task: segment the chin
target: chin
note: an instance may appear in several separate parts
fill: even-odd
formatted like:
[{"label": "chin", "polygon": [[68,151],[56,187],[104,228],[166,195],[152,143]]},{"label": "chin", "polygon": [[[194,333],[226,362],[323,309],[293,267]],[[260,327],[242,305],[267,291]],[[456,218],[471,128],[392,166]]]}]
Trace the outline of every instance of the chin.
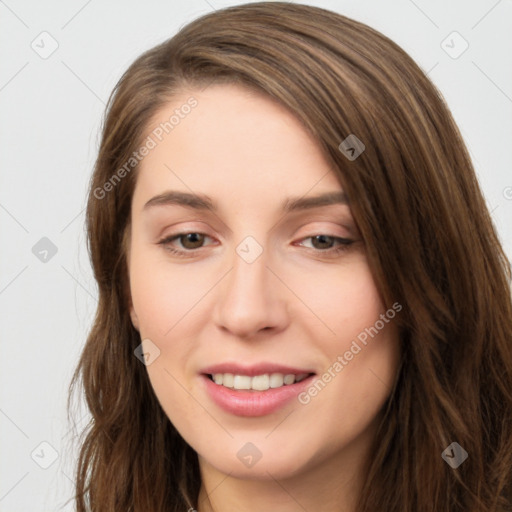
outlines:
[{"label": "chin", "polygon": [[[223,474],[230,474],[232,478],[259,480],[261,481],[277,479],[282,480],[293,477],[305,470],[311,465],[311,458],[305,457],[304,453],[297,455],[300,451],[300,445],[304,446],[302,442],[295,447],[289,443],[286,447],[286,451],[279,453],[278,449],[267,442],[265,446],[260,442],[262,456],[251,465],[250,459],[247,463],[243,463],[244,453],[238,455],[240,448],[240,443],[236,441],[236,445],[233,449],[219,446],[219,450],[214,453],[207,453],[207,457],[201,456],[205,462]],[[229,453],[233,453],[232,457]]]}]

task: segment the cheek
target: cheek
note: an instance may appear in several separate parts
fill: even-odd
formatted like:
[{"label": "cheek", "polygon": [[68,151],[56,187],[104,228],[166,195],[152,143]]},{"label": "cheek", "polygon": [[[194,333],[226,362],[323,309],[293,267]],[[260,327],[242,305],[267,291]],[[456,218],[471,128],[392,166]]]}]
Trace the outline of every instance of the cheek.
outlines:
[{"label": "cheek", "polygon": [[[336,350],[340,349],[349,341],[375,322],[383,309],[370,271],[363,255],[350,258],[349,264],[310,267],[307,272],[292,265],[281,268],[279,272],[296,297],[289,297],[289,312],[305,330],[311,330],[312,339],[317,339],[314,329],[322,329],[330,343],[335,339]],[[187,331],[195,326],[204,324],[205,318],[199,318],[195,323],[194,316],[200,315],[203,308],[197,307],[213,289],[223,273],[218,267],[212,273],[211,262],[196,262],[189,264],[170,263],[164,251],[160,254],[135,248],[130,259],[130,285],[133,305],[139,321],[141,336],[158,339],[173,337],[171,330],[178,327],[181,339],[187,336]]]},{"label": "cheek", "polygon": [[[383,305],[381,301],[368,265],[363,255],[357,255],[344,264],[327,266],[318,272],[313,271],[296,275],[289,275],[288,280],[292,284],[294,292],[302,300],[297,302],[297,307],[304,312],[304,303],[315,317],[314,324],[318,319],[324,325],[320,327],[322,334],[321,338],[337,353],[342,350],[345,343],[350,341],[366,328],[373,325],[383,311]],[[318,333],[313,338],[319,338]]]},{"label": "cheek", "polygon": [[180,321],[186,317],[188,322],[194,315],[194,305],[199,303],[211,286],[206,280],[196,278],[199,273],[191,273],[185,266],[169,264],[165,257],[151,258],[135,252],[130,263],[130,287],[133,305],[141,326],[141,336],[162,338],[170,334],[171,330],[180,322],[180,329],[186,324]]},{"label": "cheek", "polygon": [[369,399],[377,403],[386,395],[398,361],[398,333],[394,320],[395,314],[387,316],[370,270],[367,264],[362,264],[346,275],[344,284],[339,283],[337,289],[341,290],[333,300],[337,302],[332,311],[332,323],[336,336],[336,342],[330,344],[326,351],[329,355],[330,362],[340,361],[343,367],[338,373],[339,377],[338,384],[348,391],[347,401],[354,397],[353,407],[357,409],[362,404],[361,400]]},{"label": "cheek", "polygon": [[333,272],[325,286],[316,289],[316,294],[310,294],[315,310],[324,323],[334,333],[323,330],[327,335],[317,336],[316,341],[324,355],[324,373],[318,377],[321,382],[307,390],[301,403],[315,411],[305,420],[311,429],[315,426],[317,414],[325,413],[325,431],[335,431],[341,424],[349,432],[355,433],[363,425],[367,425],[377,413],[389,394],[399,362],[398,330],[393,319],[398,314],[392,309],[392,315],[387,316],[367,263],[362,259],[348,268]]}]

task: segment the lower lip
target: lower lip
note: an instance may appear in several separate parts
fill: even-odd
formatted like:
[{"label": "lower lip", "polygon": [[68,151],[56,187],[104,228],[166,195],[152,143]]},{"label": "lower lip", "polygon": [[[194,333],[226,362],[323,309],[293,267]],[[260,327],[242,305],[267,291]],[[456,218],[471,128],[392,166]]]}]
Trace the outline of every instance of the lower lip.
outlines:
[{"label": "lower lip", "polygon": [[283,407],[291,401],[302,391],[311,384],[311,382],[315,375],[312,375],[299,382],[277,388],[273,388],[263,391],[236,390],[220,385],[216,384],[206,375],[202,375],[203,381],[205,382],[206,390],[213,402],[227,412],[239,416],[254,417],[267,415],[272,413]]}]

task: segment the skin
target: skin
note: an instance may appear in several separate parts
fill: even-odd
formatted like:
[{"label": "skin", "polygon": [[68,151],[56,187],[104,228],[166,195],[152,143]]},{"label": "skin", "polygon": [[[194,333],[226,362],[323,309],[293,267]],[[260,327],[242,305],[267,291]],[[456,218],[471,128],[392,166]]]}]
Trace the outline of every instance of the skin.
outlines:
[{"label": "skin", "polygon": [[[254,362],[275,362],[301,368],[312,368],[320,377],[365,329],[373,325],[387,309],[381,302],[365,254],[364,245],[347,204],[335,204],[283,215],[280,208],[285,199],[343,190],[317,145],[294,116],[268,98],[235,85],[212,85],[203,91],[194,89],[180,93],[149,122],[147,135],[193,95],[199,103],[141,162],[133,198],[128,259],[132,322],[143,340],[149,339],[161,352],[146,368],[155,393],[171,422],[198,454],[202,478],[198,511],[256,511],[278,509],[283,512],[313,510],[353,512],[358,491],[365,477],[363,463],[367,459],[382,407],[388,397],[398,369],[399,355],[397,329],[390,320],[307,405],[295,400],[270,415],[250,418],[233,415],[216,406],[205,392],[200,370],[211,364],[229,361]],[[208,194],[218,205],[218,212],[196,210],[179,205],[162,205],[143,209],[149,199],[170,190]],[[235,248],[249,235],[264,249],[261,255],[250,264],[240,257]],[[188,252],[184,258],[172,254],[158,241],[175,233],[205,233],[203,244],[185,237],[169,242],[168,246]],[[236,453],[249,441],[261,451],[261,459],[250,468],[241,463]],[[354,240],[344,251],[328,256],[325,249],[341,245],[331,239],[319,244],[317,234]]]}]

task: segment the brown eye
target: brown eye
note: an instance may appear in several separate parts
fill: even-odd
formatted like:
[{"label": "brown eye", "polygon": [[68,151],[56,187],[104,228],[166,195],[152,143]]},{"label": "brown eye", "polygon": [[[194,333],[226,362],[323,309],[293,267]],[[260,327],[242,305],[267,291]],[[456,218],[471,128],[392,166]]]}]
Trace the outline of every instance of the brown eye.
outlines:
[{"label": "brown eye", "polygon": [[176,237],[180,240],[183,247],[187,249],[195,249],[201,247],[204,242],[205,235],[198,233],[186,233],[188,234],[183,234]]},{"label": "brown eye", "polygon": [[[176,255],[186,256],[187,254],[192,255],[196,254],[194,250],[202,248],[206,238],[211,238],[204,234],[195,232],[188,232],[179,234],[171,235],[157,242],[164,247],[168,251]],[[178,247],[174,246],[178,243]]]},{"label": "brown eye", "polygon": [[334,237],[326,235],[316,235],[318,236],[311,237],[313,247],[320,250],[325,249],[330,249],[333,245],[336,239]]},{"label": "brown eye", "polygon": [[322,234],[306,237],[302,242],[308,241],[306,245],[301,244],[302,245],[314,253],[327,257],[333,257],[337,255],[340,255],[350,247],[355,241],[350,239],[334,236]]}]

